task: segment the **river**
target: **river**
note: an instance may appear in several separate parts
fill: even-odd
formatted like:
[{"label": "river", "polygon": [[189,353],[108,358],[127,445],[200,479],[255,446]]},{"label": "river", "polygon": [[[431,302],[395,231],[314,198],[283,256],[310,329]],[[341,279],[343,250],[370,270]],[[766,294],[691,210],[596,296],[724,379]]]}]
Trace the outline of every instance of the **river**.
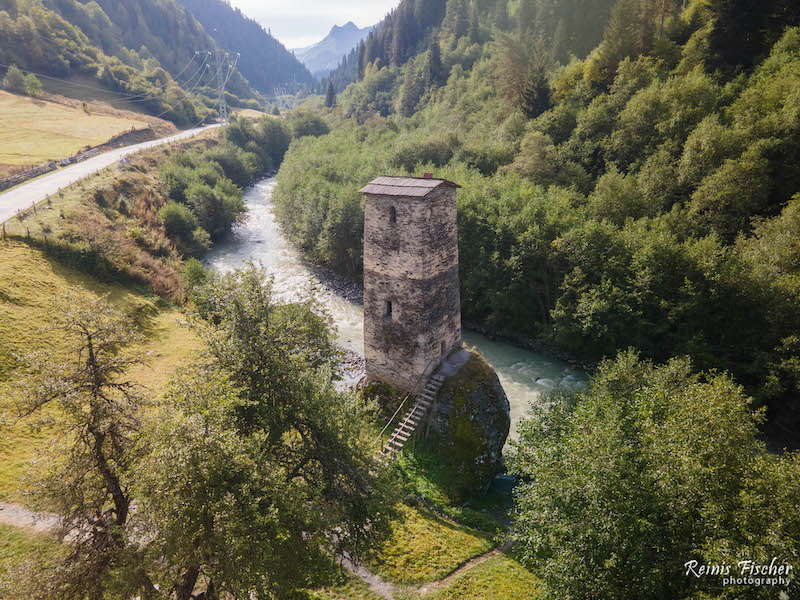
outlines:
[{"label": "river", "polygon": [[[283,236],[272,212],[270,200],[276,180],[272,177],[260,181],[244,191],[244,200],[248,210],[245,222],[237,226],[229,239],[216,245],[208,257],[208,265],[220,272],[231,271],[249,260],[262,263],[274,278],[273,292],[281,300],[293,300],[313,286],[318,290],[337,326],[341,344],[346,348],[363,356],[363,308],[323,285]],[[572,369],[564,362],[505,343],[492,341],[477,333],[464,330],[463,339],[467,345],[475,347],[495,369],[510,401],[512,428],[509,439],[516,439],[517,424],[529,408],[545,392],[557,385],[570,387],[583,385],[587,379],[582,372]]]}]

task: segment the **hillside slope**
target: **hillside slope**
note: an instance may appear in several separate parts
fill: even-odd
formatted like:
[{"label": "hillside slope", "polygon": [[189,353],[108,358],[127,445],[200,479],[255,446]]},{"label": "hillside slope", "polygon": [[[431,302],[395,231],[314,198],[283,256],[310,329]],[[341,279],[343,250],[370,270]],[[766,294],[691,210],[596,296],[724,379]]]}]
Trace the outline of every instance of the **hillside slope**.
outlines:
[{"label": "hillside slope", "polygon": [[221,0],[179,0],[194,16],[219,45],[233,53],[239,53],[238,69],[254,87],[264,94],[283,93],[294,93],[306,88],[312,89],[318,84],[309,71],[276,39],[254,20],[247,17],[238,9]]},{"label": "hillside slope", "polygon": [[375,25],[359,29],[353,22],[349,22],[343,26],[334,26],[324,39],[310,46],[293,50],[296,57],[317,77],[324,77],[339,65],[344,56],[358,46],[376,26]]}]

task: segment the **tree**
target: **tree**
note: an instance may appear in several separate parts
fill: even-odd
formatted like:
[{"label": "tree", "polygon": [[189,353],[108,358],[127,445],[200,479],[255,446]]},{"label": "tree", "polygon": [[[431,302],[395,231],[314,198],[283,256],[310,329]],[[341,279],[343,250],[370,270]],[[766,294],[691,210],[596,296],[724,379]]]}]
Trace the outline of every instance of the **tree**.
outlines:
[{"label": "tree", "polygon": [[391,50],[391,65],[396,67],[402,65],[406,58],[408,30],[407,15],[401,4],[395,12],[393,18],[393,24]]},{"label": "tree", "polygon": [[509,26],[508,6],[506,0],[498,0],[495,5],[492,16],[494,27],[500,31],[506,31]]},{"label": "tree", "polygon": [[330,78],[327,83],[325,98],[325,106],[328,108],[333,108],[335,104],[336,98],[332,80]]},{"label": "tree", "polygon": [[[751,410],[751,401],[728,376],[714,373],[696,374],[687,359],[674,359],[660,366],[641,360],[631,351],[603,363],[584,392],[558,392],[546,403],[537,402],[530,417],[521,424],[519,442],[511,461],[512,471],[525,479],[516,489],[513,535],[522,560],[542,576],[552,596],[562,598],[685,598],[697,591],[714,592],[722,582],[717,578],[684,577],[686,562],[695,558],[701,564],[735,564],[746,555],[759,564],[776,556],[791,563],[800,552],[800,516],[788,507],[800,497],[800,461],[797,454],[769,455],[757,436],[761,413]],[[736,597],[773,598],[775,590],[760,595],[752,586],[747,590],[730,589]]]},{"label": "tree", "polygon": [[143,514],[146,518],[153,559],[172,576],[170,585],[178,599],[193,598],[195,589],[207,597],[229,594],[233,597],[286,597],[290,591],[304,587],[331,564],[331,556],[361,557],[384,530],[395,496],[387,473],[376,464],[361,403],[355,394],[337,391],[333,379],[341,357],[329,321],[313,298],[290,304],[275,301],[266,271],[251,264],[241,271],[211,279],[194,290],[200,318],[193,325],[208,346],[208,362],[177,377],[168,400],[169,411],[157,417],[148,439],[153,449],[140,468]]},{"label": "tree", "polygon": [[53,569],[32,570],[26,597],[59,599],[86,598],[101,600],[107,590],[124,585],[131,593],[148,588],[146,576],[142,576],[134,558],[137,553],[129,529],[132,499],[128,481],[132,463],[137,457],[136,442],[140,432],[140,414],[144,401],[136,385],[124,378],[127,369],[141,362],[141,357],[128,349],[140,337],[131,319],[110,306],[104,298],[92,299],[71,295],[58,304],[56,317],[49,328],[65,342],[67,353],[63,357],[49,351],[31,353],[24,357],[25,377],[17,409],[20,417],[39,415],[51,407],[57,408],[69,434],[56,441],[33,476],[35,484],[31,491],[35,502],[58,515],[61,532],[72,536],[64,560]]},{"label": "tree", "polygon": [[39,80],[35,75],[31,73],[25,77],[25,91],[29,96],[34,97],[38,97],[43,93],[43,89],[42,85]]},{"label": "tree", "polygon": [[407,66],[400,99],[400,111],[403,116],[408,117],[412,116],[416,111],[423,92],[423,83],[413,63],[409,63]]},{"label": "tree", "polygon": [[468,16],[468,9],[466,0],[448,0],[446,8],[445,22],[448,30],[454,37],[457,40],[465,36],[468,32],[469,21]]},{"label": "tree", "polygon": [[11,65],[8,69],[3,82],[4,88],[9,91],[22,94],[26,93],[25,84],[25,76],[19,68],[15,65]]},{"label": "tree", "polygon": [[521,107],[526,116],[530,118],[536,118],[551,107],[551,94],[545,71],[543,61],[534,59],[528,69],[521,101]]},{"label": "tree", "polygon": [[429,86],[437,85],[443,82],[445,77],[444,67],[441,58],[441,49],[439,43],[438,29],[432,33],[427,60],[426,73],[430,80],[425,83]]}]

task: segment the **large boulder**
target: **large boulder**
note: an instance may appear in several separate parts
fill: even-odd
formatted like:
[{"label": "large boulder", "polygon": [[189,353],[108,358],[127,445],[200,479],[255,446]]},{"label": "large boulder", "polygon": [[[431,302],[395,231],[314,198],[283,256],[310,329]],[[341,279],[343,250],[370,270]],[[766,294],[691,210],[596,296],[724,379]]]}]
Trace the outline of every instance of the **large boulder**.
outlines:
[{"label": "large boulder", "polygon": [[464,496],[480,495],[486,492],[495,476],[503,470],[502,451],[510,429],[510,404],[494,369],[476,351],[471,351],[469,359],[457,373],[446,380],[439,391],[430,416],[429,439],[437,440],[443,457],[463,482],[461,491]]}]

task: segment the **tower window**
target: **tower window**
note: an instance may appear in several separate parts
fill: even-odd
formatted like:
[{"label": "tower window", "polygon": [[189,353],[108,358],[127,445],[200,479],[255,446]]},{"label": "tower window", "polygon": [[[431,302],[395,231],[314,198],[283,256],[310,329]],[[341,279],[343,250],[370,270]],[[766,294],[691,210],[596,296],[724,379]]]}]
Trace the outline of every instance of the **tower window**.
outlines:
[{"label": "tower window", "polygon": [[395,224],[397,220],[396,208],[392,205],[389,210],[389,220],[390,224]]},{"label": "tower window", "polygon": [[392,318],[393,314],[393,309],[392,302],[390,301],[386,301],[385,303],[385,307],[384,316],[388,318]]}]

